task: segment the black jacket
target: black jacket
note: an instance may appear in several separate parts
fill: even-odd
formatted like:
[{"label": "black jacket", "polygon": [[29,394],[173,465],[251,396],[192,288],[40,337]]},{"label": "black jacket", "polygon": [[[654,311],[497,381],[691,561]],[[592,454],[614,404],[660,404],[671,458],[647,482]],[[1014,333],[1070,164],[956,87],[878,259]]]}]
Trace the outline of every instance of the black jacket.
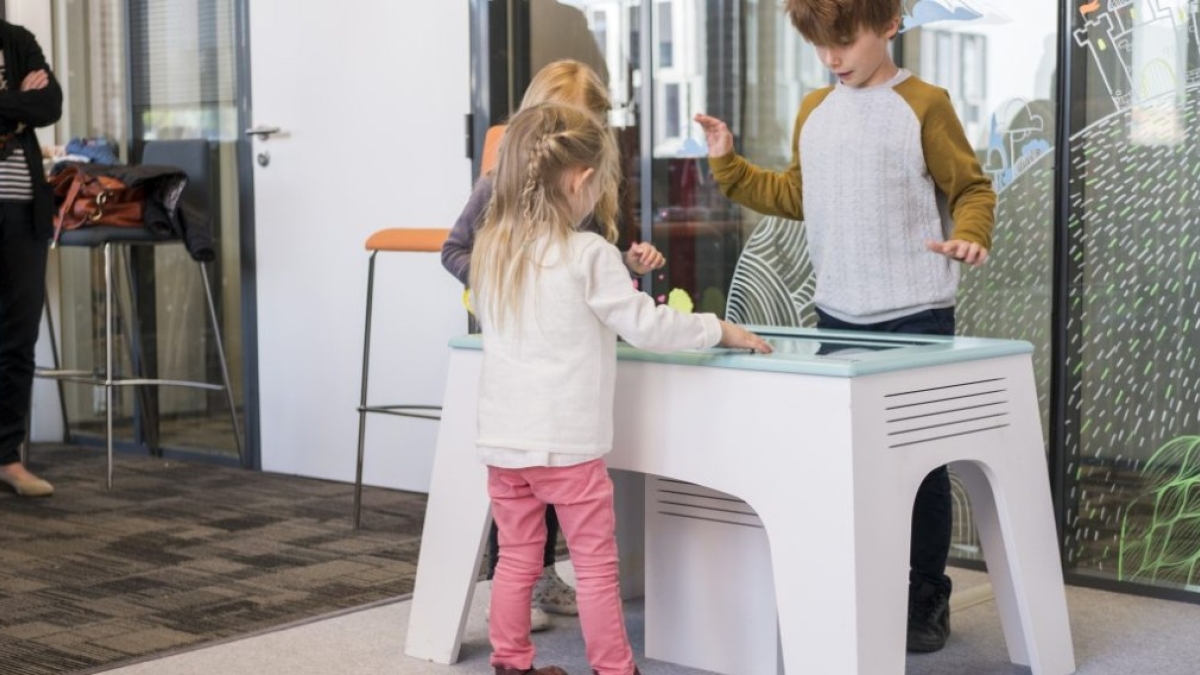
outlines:
[{"label": "black jacket", "polygon": [[[22,123],[26,126],[17,136],[26,158],[31,176],[33,199],[33,221],[36,234],[49,238],[53,234],[54,197],[47,183],[42,163],[40,146],[34,128],[53,125],[60,119],[62,112],[62,90],[32,33],[22,27],[0,20],[0,47],[3,51],[8,88],[0,93],[0,133],[11,133]],[[22,92],[19,87],[27,74],[37,70],[45,70],[49,76],[49,84],[41,89]]]},{"label": "black jacket", "polygon": [[95,175],[107,175],[118,179],[130,187],[142,186],[145,190],[144,226],[151,231],[180,238],[193,259],[202,262],[215,260],[215,247],[210,216],[188,201],[185,195],[188,179],[187,174],[177,167],[158,165],[107,165],[86,163],[78,165],[80,171]]}]

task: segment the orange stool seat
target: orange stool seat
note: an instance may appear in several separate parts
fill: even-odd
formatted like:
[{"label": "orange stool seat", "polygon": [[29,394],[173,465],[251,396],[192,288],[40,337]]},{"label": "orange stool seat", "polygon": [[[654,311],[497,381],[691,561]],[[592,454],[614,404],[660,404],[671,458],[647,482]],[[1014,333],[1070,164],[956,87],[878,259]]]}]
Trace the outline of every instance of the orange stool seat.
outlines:
[{"label": "orange stool seat", "polygon": [[425,229],[390,228],[377,231],[368,238],[365,245],[367,251],[411,252],[440,252],[443,244],[449,235],[450,229]]},{"label": "orange stool seat", "polygon": [[358,530],[360,522],[366,419],[368,413],[379,413],[397,416],[439,420],[441,407],[434,405],[401,404],[387,405],[367,405],[374,281],[376,257],[379,252],[414,252],[429,253],[440,252],[443,244],[449,235],[449,229],[432,229],[388,228],[377,231],[368,237],[364,247],[370,252],[367,290],[362,373],[359,412],[358,447],[353,510],[353,527]]}]

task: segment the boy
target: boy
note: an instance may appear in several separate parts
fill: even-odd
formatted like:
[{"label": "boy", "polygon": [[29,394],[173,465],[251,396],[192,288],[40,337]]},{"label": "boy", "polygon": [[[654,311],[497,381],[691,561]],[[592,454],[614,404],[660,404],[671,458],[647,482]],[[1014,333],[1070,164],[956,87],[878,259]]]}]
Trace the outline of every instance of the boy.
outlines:
[{"label": "boy", "polygon": [[[900,26],[901,0],[786,0],[785,12],[839,83],[811,93],[803,100],[794,126],[792,163],[782,172],[764,171],[733,152],[733,137],[722,121],[699,113],[695,119],[705,130],[713,174],[726,196],[758,212],[806,222],[816,281],[814,300],[821,328],[952,335],[959,262],[980,266],[988,259],[996,198],[962,129],[946,92],[922,81],[894,64],[887,46]],[[950,579],[944,574],[951,540],[952,506],[948,471],[942,466],[922,481],[913,510],[907,650],[924,653],[941,649],[949,636]]]}]

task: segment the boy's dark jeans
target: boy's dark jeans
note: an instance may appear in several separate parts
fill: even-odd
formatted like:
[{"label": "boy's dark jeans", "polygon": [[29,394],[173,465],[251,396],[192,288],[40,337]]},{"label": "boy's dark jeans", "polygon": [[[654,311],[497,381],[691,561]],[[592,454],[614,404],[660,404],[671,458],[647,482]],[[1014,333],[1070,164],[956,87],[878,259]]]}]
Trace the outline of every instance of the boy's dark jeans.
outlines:
[{"label": "boy's dark jeans", "polygon": [[[910,584],[930,583],[948,592],[950,588],[950,581],[945,572],[951,542],[953,513],[950,480],[947,468],[942,465],[926,476],[918,490],[913,510],[910,561]],[[843,321],[817,309],[818,328],[932,335],[953,335],[955,323],[954,307],[923,311],[893,320],[870,324],[856,324]]]}]

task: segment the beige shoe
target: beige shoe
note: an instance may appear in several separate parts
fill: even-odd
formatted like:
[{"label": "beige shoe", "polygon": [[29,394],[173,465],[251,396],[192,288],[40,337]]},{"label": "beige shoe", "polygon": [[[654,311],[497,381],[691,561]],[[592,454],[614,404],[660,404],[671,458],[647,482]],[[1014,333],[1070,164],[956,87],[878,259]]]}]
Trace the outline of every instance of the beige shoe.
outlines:
[{"label": "beige shoe", "polygon": [[553,627],[552,621],[548,614],[537,606],[531,606],[531,632],[540,632],[548,630]]},{"label": "beige shoe", "polygon": [[0,481],[10,486],[20,497],[45,497],[54,494],[54,488],[51,483],[37,477],[18,465],[17,470],[0,469]]}]

